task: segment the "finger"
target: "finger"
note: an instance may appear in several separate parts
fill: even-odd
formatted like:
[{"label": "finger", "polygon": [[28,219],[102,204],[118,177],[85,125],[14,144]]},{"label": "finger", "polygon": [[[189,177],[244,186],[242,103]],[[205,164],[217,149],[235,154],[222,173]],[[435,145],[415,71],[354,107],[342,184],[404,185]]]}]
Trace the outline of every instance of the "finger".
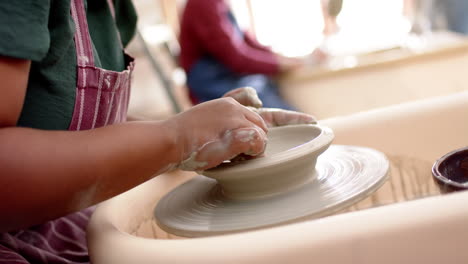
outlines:
[{"label": "finger", "polygon": [[248,107],[243,107],[243,110],[245,118],[257,126],[264,130],[264,132],[268,132],[268,127],[264,119],[257,113],[257,109],[256,108]]},{"label": "finger", "polygon": [[240,154],[245,154],[251,156],[256,156],[261,155],[265,151],[267,140],[267,136],[264,130],[258,127],[254,126],[253,127],[236,129],[237,130],[232,131],[233,136],[233,140],[231,141],[231,145],[233,149],[236,156]]},{"label": "finger", "polygon": [[217,166],[226,160],[230,160],[239,155],[240,154],[246,154],[252,156],[261,155],[264,151],[266,146],[267,138],[265,133],[262,129],[255,126],[245,128],[241,128],[226,132],[222,138],[218,140],[212,141],[206,144],[191,156],[192,159],[184,161],[180,166],[180,169],[196,171],[205,170]]},{"label": "finger", "polygon": [[262,102],[259,98],[257,93],[255,89],[251,87],[241,87],[243,88],[238,88],[231,91],[222,96],[225,97],[231,97],[237,101],[241,104],[245,106],[250,106],[258,108],[262,107]]},{"label": "finger", "polygon": [[304,124],[313,124],[317,123],[316,119],[312,116],[304,113],[299,112],[280,109],[274,108],[262,108],[256,110],[259,114],[264,120],[268,127],[283,126],[287,125]]}]

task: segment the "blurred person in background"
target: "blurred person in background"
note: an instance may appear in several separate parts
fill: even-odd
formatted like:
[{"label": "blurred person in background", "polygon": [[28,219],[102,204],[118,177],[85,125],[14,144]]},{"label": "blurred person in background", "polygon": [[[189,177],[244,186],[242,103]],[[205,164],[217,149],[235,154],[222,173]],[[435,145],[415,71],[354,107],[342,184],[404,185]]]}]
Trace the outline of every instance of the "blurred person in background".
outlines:
[{"label": "blurred person in background", "polygon": [[323,34],[326,36],[334,34],[338,32],[339,30],[339,26],[338,26],[336,21],[337,17],[341,11],[342,10],[343,0],[321,0],[321,5],[324,23],[324,25]]},{"label": "blurred person in background", "polygon": [[[253,87],[257,92],[265,107],[270,107],[286,109],[295,109],[282,99],[278,91],[278,87],[273,78],[278,75],[298,68],[304,65],[303,59],[289,58],[276,53],[261,44],[251,35],[240,28],[226,0],[188,0],[183,12],[179,37],[181,50],[180,57],[180,63],[187,74],[187,80],[192,102],[197,103],[221,97],[225,93],[233,88],[246,86]],[[322,53],[316,52],[318,62],[326,56]]]},{"label": "blurred person in background", "polygon": [[408,17],[412,23],[412,31],[419,34],[426,33],[438,30],[446,30],[468,35],[468,17],[467,13],[468,9],[468,0],[404,0],[404,15]]}]

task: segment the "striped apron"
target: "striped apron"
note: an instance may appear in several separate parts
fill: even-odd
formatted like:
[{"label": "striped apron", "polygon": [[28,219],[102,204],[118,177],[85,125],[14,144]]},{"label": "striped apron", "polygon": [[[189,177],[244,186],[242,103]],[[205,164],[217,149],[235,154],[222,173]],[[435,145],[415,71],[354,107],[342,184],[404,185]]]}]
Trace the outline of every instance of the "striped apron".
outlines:
[{"label": "striped apron", "polygon": [[[131,76],[134,66],[134,59],[125,54],[127,69],[121,72],[109,71],[95,66],[91,38],[89,34],[83,0],[72,0],[71,11],[76,27],[75,38],[75,42],[77,58],[77,83],[75,104],[70,130],[83,130],[90,129],[124,121],[126,120],[126,116],[129,98]],[[113,7],[112,0],[108,0],[110,8],[113,12]],[[115,16],[114,12],[111,13]]]},{"label": "striped apron", "polygon": [[[126,70],[118,72],[97,68],[94,63],[92,43],[88,28],[83,0],[71,0],[71,12],[76,28],[74,39],[77,58],[77,81],[75,105],[71,123],[69,129],[74,131],[90,129],[125,121],[129,98],[130,80],[134,65],[133,59],[125,53],[127,66]],[[0,264],[27,263],[52,263],[56,264],[69,263],[89,263],[89,259],[86,241],[86,227],[92,212],[93,208],[89,208],[24,230],[5,233],[0,233]],[[115,16],[112,0],[108,0],[113,16]]]}]

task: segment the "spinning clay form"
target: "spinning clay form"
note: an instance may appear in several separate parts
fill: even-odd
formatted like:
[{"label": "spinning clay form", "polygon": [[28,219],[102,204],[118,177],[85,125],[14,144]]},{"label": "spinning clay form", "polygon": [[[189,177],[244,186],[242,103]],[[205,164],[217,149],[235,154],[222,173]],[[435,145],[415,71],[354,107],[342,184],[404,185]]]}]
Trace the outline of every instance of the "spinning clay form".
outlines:
[{"label": "spinning clay form", "polygon": [[385,182],[389,168],[389,163],[384,154],[372,149],[362,147],[330,145],[334,136],[331,129],[318,125],[295,125],[271,128],[268,134],[268,143],[264,156],[255,159],[226,163],[201,173],[205,176],[198,176],[176,188],[160,200],[155,209],[155,217],[158,224],[165,231],[183,237],[193,237],[208,236],[245,231],[316,218],[331,214],[367,197]]}]

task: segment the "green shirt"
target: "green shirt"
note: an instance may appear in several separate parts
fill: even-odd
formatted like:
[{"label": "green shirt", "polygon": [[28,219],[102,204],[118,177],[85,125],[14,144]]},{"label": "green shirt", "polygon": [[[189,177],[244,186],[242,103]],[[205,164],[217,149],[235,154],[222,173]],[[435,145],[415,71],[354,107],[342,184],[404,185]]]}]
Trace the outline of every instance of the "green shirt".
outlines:
[{"label": "green shirt", "polygon": [[[75,25],[70,13],[70,0],[25,0],[0,1],[0,55],[31,60],[32,61],[26,96],[23,108],[18,124],[20,126],[56,130],[67,130],[70,124],[75,102],[76,76],[76,58],[74,39]],[[121,71],[125,69],[124,57],[120,46],[116,29],[120,31],[121,36],[124,46],[128,44],[135,32],[136,20],[135,10],[130,0],[114,0],[116,15],[116,22],[112,16],[106,0],[91,0],[86,4],[88,25],[94,47],[95,66],[110,70]]]}]

